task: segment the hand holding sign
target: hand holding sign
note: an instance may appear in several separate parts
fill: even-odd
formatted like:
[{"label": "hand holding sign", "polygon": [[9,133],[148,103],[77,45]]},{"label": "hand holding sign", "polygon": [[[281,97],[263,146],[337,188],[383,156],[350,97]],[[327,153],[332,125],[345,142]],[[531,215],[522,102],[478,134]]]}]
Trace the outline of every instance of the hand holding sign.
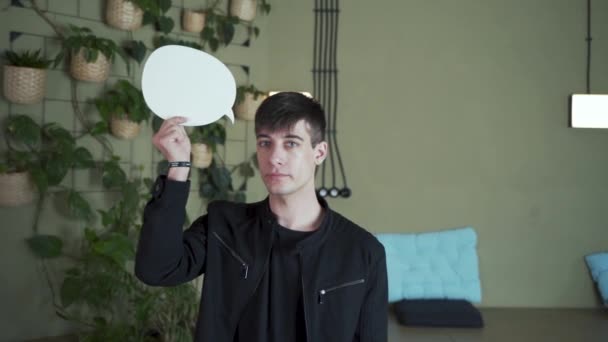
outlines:
[{"label": "hand holding sign", "polygon": [[234,116],[231,108],[236,98],[236,85],[233,75],[223,63],[214,57],[200,50],[178,45],[167,45],[154,50],[145,63],[142,76],[142,90],[144,99],[148,106],[155,114],[164,119],[180,115],[188,120],[181,125],[192,126],[197,126],[209,124],[226,115],[234,122]]}]

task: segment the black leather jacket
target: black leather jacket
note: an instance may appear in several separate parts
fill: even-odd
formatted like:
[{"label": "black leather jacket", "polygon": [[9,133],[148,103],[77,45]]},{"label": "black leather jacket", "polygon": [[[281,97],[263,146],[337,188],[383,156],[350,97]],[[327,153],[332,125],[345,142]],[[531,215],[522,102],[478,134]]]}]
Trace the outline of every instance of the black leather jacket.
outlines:
[{"label": "black leather jacket", "polygon": [[[161,176],[157,180],[152,198],[145,208],[142,229],[136,255],[135,274],[144,283],[157,286],[171,286],[183,283],[205,274],[195,340],[209,342],[232,342],[242,313],[267,268],[272,242],[272,225],[277,223],[268,206],[268,200],[251,204],[242,204],[220,201],[209,203],[207,214],[197,219],[186,231],[182,231],[190,183],[170,181]],[[387,341],[388,294],[385,252],[383,247],[374,236],[337,213],[326,209],[328,223],[323,230],[302,241],[297,247],[300,257],[305,320],[308,342],[322,341]]]}]

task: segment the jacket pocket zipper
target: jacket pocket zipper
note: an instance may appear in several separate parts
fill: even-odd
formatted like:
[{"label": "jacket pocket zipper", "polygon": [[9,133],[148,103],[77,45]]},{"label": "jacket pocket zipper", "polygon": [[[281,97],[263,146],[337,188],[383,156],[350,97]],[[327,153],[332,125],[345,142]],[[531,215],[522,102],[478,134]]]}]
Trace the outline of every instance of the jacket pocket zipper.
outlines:
[{"label": "jacket pocket zipper", "polygon": [[348,282],[335,286],[325,289],[321,289],[319,292],[318,301],[319,299],[319,304],[323,304],[324,303],[323,298],[328,293],[341,288],[365,283],[365,279],[359,279],[352,281]]},{"label": "jacket pocket zipper", "polygon": [[220,242],[230,253],[237,261],[241,264],[243,272],[242,277],[243,275],[243,279],[247,279],[248,275],[248,271],[249,267],[247,263],[231,248],[229,246],[226,242],[225,243],[221,237],[215,232],[213,232],[214,235]]}]

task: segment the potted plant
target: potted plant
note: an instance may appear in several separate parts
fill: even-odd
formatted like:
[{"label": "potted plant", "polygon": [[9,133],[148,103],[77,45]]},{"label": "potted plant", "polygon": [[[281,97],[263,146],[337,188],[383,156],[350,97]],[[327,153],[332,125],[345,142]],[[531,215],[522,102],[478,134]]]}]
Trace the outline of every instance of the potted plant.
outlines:
[{"label": "potted plant", "polygon": [[4,67],[4,95],[10,102],[22,104],[30,104],[40,102],[45,95],[47,74],[46,70],[52,62],[52,60],[47,60],[40,55],[41,49],[33,52],[25,51],[19,53],[11,51],[6,51],[5,55],[6,63]]},{"label": "potted plant", "polygon": [[[133,215],[134,212],[141,212],[149,197],[149,190],[153,182],[149,179],[140,179],[128,180],[124,175],[117,175],[109,168],[104,170],[104,187],[119,189],[120,198],[108,210],[99,210],[101,217],[101,227],[90,226],[84,229],[84,237],[81,249],[68,258],[73,262],[65,272],[58,291],[53,291],[53,301],[57,315],[66,320],[83,325],[84,329],[78,333],[80,339],[87,341],[185,341],[192,340],[197,314],[197,292],[192,282],[171,288],[146,286],[133,275],[132,264],[141,224],[140,215]],[[54,235],[39,236],[29,240],[29,245],[34,254],[44,260],[64,256],[62,238]]]},{"label": "potted plant", "polygon": [[205,21],[206,11],[199,11],[188,9],[184,9],[182,16],[182,27],[184,31],[188,32],[197,33],[201,33],[205,26]]},{"label": "potted plant", "polygon": [[189,135],[191,143],[192,159],[192,165],[198,168],[208,168],[213,159],[213,152],[217,151],[217,144],[225,144],[226,135],[225,126],[218,122],[216,122],[208,125],[195,127]]},{"label": "potted plant", "polygon": [[43,196],[48,187],[59,185],[62,181],[70,168],[85,168],[94,166],[91,153],[83,147],[76,146],[75,138],[66,130],[55,123],[47,123],[41,126],[36,123],[28,115],[13,115],[6,120],[5,133],[8,148],[5,154],[5,162],[0,164],[0,184],[5,185],[0,187],[0,205],[14,206],[29,203],[35,196],[34,189]]},{"label": "potted plant", "polygon": [[114,60],[117,54],[125,61],[128,69],[129,65],[126,54],[117,45],[113,40],[102,38],[95,36],[89,28],[70,25],[69,29],[63,42],[63,49],[55,59],[55,66],[61,61],[67,52],[70,57],[70,72],[74,78],[82,81],[99,82],[105,81],[109,74],[111,64]]},{"label": "potted plant", "polygon": [[255,113],[257,109],[263,100],[267,97],[267,93],[259,90],[253,84],[248,86],[241,86],[237,87],[237,94],[234,108],[235,116],[239,119],[249,121],[253,121],[255,117]]},{"label": "potted plant", "polygon": [[255,19],[258,5],[260,8],[262,13],[268,14],[271,9],[271,5],[265,0],[260,0],[258,4],[258,2],[258,0],[230,0],[230,14],[237,17],[241,20],[246,21],[252,21]]},{"label": "potted plant", "polygon": [[[105,131],[109,131],[118,138],[127,140],[135,138],[139,133],[142,121],[147,121],[150,117],[151,113],[145,102],[141,91],[126,80],[119,80],[112,88],[99,98],[95,100],[95,104],[103,120],[102,127],[105,127]],[[99,123],[96,127],[100,127]]]},{"label": "potted plant", "polygon": [[138,3],[143,1],[131,0],[106,0],[106,17],[107,23],[111,26],[122,30],[133,31],[139,29],[142,25],[144,12],[142,8]]}]

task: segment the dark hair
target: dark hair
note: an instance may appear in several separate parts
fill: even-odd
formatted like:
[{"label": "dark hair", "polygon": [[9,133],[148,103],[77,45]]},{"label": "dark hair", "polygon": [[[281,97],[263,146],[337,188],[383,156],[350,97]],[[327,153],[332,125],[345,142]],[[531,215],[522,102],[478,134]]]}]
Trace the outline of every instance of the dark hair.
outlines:
[{"label": "dark hair", "polygon": [[264,100],[256,111],[255,120],[255,130],[256,134],[263,129],[267,129],[274,132],[278,130],[291,129],[298,121],[303,120],[310,125],[310,129],[311,143],[313,147],[325,139],[326,120],[324,111],[322,107],[317,101],[297,92],[281,92],[268,97]]}]

